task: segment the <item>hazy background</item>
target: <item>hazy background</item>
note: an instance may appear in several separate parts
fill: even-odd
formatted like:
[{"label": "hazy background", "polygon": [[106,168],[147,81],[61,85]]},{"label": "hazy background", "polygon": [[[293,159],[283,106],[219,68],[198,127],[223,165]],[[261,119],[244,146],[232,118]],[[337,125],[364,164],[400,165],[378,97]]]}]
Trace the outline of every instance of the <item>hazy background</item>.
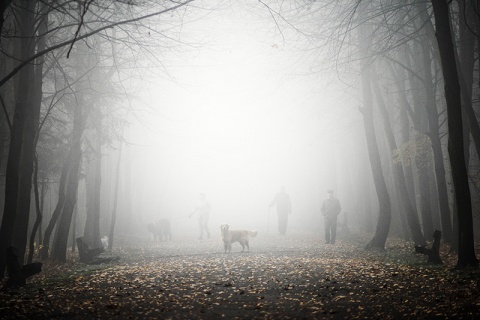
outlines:
[{"label": "hazy background", "polygon": [[[338,168],[355,154],[354,146],[357,142],[351,138],[362,134],[357,100],[347,93],[347,86],[338,83],[335,72],[311,72],[313,62],[307,55],[298,53],[308,45],[291,30],[284,30],[282,35],[266,10],[256,10],[257,17],[246,6],[230,3],[229,7],[205,13],[203,17],[182,27],[182,37],[200,45],[168,56],[167,76],[161,71],[159,78],[148,74],[137,94],[141,103],[136,102],[134,115],[127,133],[126,155],[131,157],[131,189],[133,193],[132,209],[138,230],[144,230],[144,224],[163,217],[170,217],[175,232],[197,232],[197,218],[188,219],[187,215],[194,210],[199,193],[205,193],[212,206],[210,229],[218,233],[220,223],[229,223],[232,228],[267,229],[270,202],[280,186],[285,186],[292,199],[293,209],[288,230],[320,230],[323,222],[320,218],[319,206],[329,188],[335,189],[344,209],[349,210],[350,197],[341,182],[342,172]],[[270,213],[270,232],[277,232],[276,213],[274,207]]]}]

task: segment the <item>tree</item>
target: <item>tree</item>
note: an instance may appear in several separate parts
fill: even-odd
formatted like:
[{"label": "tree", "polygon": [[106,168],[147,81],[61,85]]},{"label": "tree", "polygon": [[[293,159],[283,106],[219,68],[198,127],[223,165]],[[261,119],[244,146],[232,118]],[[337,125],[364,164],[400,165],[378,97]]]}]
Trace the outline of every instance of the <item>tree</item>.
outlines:
[{"label": "tree", "polygon": [[[33,78],[35,60],[55,50],[68,47],[81,40],[116,26],[131,24],[169,12],[185,6],[194,0],[187,0],[183,2],[165,2],[158,6],[149,6],[146,13],[134,10],[113,11],[128,14],[118,19],[111,20],[93,15],[90,24],[83,19],[93,1],[84,1],[83,6],[83,13],[77,18],[78,25],[77,32],[71,32],[71,24],[62,24],[62,19],[57,20],[58,26],[50,30],[48,46],[43,49],[39,47],[35,50],[39,36],[36,32],[36,23],[42,20],[43,16],[51,13],[39,9],[46,8],[66,17],[74,17],[70,12],[70,1],[57,2],[57,6],[42,6],[44,2],[20,0],[17,2],[3,1],[0,10],[2,20],[6,11],[16,11],[15,17],[19,17],[17,30],[21,30],[21,34],[17,37],[19,45],[19,54],[11,54],[16,63],[13,68],[5,72],[4,76],[0,80],[0,87],[4,86],[9,80],[18,75],[19,80],[14,89],[16,96],[14,117],[11,126],[10,141],[6,173],[5,205],[0,233],[0,277],[3,277],[5,268],[4,249],[14,243],[18,246],[23,259],[26,245],[34,156],[34,140],[37,128],[40,103],[32,100],[33,93],[32,83],[28,80]],[[54,215],[57,219],[61,213],[60,206]],[[66,185],[66,175],[60,184]],[[46,229],[51,234],[53,226]],[[41,82],[34,85],[41,88]],[[122,5],[132,9],[127,3]],[[80,30],[87,30],[84,34]],[[3,110],[7,109],[3,104]]]},{"label": "tree", "polygon": [[123,141],[120,141],[120,146],[118,152],[118,157],[116,165],[115,175],[114,180],[115,178],[114,188],[113,205],[111,217],[111,221],[109,233],[108,250],[112,250],[114,239],[115,229],[117,214],[118,194],[119,188],[120,172],[120,168],[122,156],[122,153]]},{"label": "tree", "polygon": [[435,51],[439,50],[431,34],[431,25],[430,18],[427,11],[425,3],[418,2],[417,9],[420,15],[421,23],[424,27],[420,29],[420,37],[421,51],[424,69],[424,85],[426,96],[426,106],[428,121],[428,136],[430,140],[433,154],[434,165],[438,198],[443,237],[444,241],[448,243],[452,243],[453,234],[450,209],[448,201],[448,196],[445,167],[443,158],[444,158],[440,136],[439,116],[437,108],[434,89],[433,85],[434,81],[432,77],[432,64],[431,66],[432,57],[429,44],[433,45]]},{"label": "tree", "polygon": [[[15,239],[17,245],[24,245],[20,249],[24,253],[26,242],[26,234],[28,223],[28,215],[30,207],[30,201],[31,181],[33,169],[33,143],[36,125],[34,121],[36,110],[32,110],[32,99],[33,91],[31,79],[34,73],[34,65],[31,59],[19,72],[18,84],[15,88],[16,98],[16,103],[10,138],[10,144],[7,163],[6,174],[5,200],[3,217],[0,229],[0,278],[4,275],[6,265],[5,256],[6,247],[13,245]],[[35,45],[33,41],[35,30],[34,26],[36,1],[24,1],[19,2],[24,9],[19,11],[18,27],[20,31],[19,50],[19,61],[26,61],[29,57],[34,56]],[[23,254],[20,258],[23,262]]]},{"label": "tree", "polygon": [[474,245],[473,224],[471,198],[465,161],[464,144],[458,142],[463,142],[463,127],[462,122],[460,86],[456,64],[452,34],[450,26],[450,18],[448,2],[445,0],[432,0],[433,10],[435,19],[436,35],[440,56],[445,87],[445,98],[447,106],[449,138],[448,139],[448,150],[450,159],[455,196],[458,210],[458,259],[456,268],[464,268],[470,266],[478,266],[478,261],[475,255]]},{"label": "tree", "polygon": [[[362,85],[363,107],[361,110],[363,117],[364,126],[371,169],[376,190],[379,202],[379,214],[375,234],[366,247],[368,249],[377,249],[384,250],[387,237],[389,232],[391,220],[391,206],[390,199],[383,174],[382,169],[375,131],[373,112],[373,98],[372,93],[370,61],[368,60],[369,52],[370,32],[369,27],[366,23],[362,23],[359,28],[358,38],[361,57],[361,73]],[[366,14],[367,5],[362,3],[360,6],[360,16],[363,21],[367,21]]]},{"label": "tree", "polygon": [[[424,236],[421,230],[416,209],[411,203],[407,188],[404,171],[401,163],[394,163],[393,166],[394,179],[397,185],[401,197],[400,201],[403,203],[410,232],[413,240],[417,246],[424,246],[426,243]],[[386,107],[380,88],[377,77],[373,76],[371,81],[373,85],[373,90],[377,99],[377,104],[383,121],[386,138],[390,148],[391,153],[398,148],[397,146]]]}]

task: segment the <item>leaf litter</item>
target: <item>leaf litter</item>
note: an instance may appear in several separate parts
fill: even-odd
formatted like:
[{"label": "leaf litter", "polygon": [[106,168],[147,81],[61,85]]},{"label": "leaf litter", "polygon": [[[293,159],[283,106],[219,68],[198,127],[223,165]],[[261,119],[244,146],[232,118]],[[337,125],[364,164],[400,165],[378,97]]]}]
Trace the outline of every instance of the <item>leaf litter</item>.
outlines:
[{"label": "leaf litter", "polygon": [[413,243],[389,238],[385,252],[367,252],[358,242],[342,239],[335,245],[324,245],[320,235],[306,233],[286,236],[260,235],[251,241],[251,251],[243,253],[235,245],[231,254],[224,254],[222,245],[218,239],[195,241],[186,237],[174,241],[155,244],[145,241],[131,245],[126,240],[113,252],[121,257],[120,261],[110,264],[91,266],[81,264],[73,253],[66,264],[60,265],[49,262],[44,265],[44,271],[31,279],[24,288],[0,291],[0,314],[2,319],[60,318],[79,319],[103,318],[126,319],[170,318],[175,319],[214,319],[218,318],[261,319],[315,318],[330,319],[453,318],[473,319],[480,315],[479,269],[471,269],[460,272],[451,272],[456,261],[454,256],[443,244],[441,255],[445,264],[441,266],[427,264],[425,256],[414,254]]}]

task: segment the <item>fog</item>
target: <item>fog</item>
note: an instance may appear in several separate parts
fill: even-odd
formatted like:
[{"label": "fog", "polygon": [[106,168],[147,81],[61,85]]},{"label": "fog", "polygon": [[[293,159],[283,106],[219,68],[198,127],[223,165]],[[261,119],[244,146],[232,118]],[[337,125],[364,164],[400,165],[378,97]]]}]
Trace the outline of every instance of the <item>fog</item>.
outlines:
[{"label": "fog", "polygon": [[[298,49],[284,41],[273,21],[267,16],[255,19],[242,6],[213,11],[201,19],[182,27],[183,37],[204,42],[196,48],[180,53],[168,64],[176,67],[168,70],[169,78],[149,76],[148,84],[136,93],[142,104],[136,106],[127,135],[128,153],[132,158],[131,184],[133,192],[132,209],[139,222],[144,223],[168,216],[177,231],[196,231],[197,223],[186,216],[194,210],[199,193],[204,193],[211,204],[210,228],[214,230],[224,221],[234,227],[267,231],[276,232],[276,212],[268,206],[279,187],[284,185],[292,200],[293,208],[289,223],[289,230],[321,230],[319,206],[328,189],[339,189],[337,196],[348,206],[349,196],[340,191],[344,186],[337,180],[343,176],[336,162],[340,163],[351,154],[351,138],[359,129],[358,101],[348,94],[345,86],[335,81],[335,72],[314,73],[310,71],[312,62],[298,54]],[[292,35],[294,31],[283,30],[283,37]],[[296,39],[295,46],[307,45]]]}]

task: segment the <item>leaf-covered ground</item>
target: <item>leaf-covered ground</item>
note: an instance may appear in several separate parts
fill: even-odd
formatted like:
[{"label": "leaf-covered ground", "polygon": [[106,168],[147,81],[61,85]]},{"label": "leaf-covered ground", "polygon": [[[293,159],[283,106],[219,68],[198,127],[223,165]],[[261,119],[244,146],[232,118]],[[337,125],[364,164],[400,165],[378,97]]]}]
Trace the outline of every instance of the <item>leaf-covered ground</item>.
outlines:
[{"label": "leaf-covered ground", "polygon": [[455,262],[455,256],[448,254],[448,247],[442,250],[443,267],[426,264],[427,257],[413,253],[413,244],[390,239],[386,251],[379,254],[363,251],[364,241],[341,240],[335,245],[324,245],[320,234],[296,234],[285,237],[261,234],[251,240],[251,252],[242,254],[239,243],[233,245],[232,253],[225,255],[219,238],[198,241],[186,237],[156,244],[138,240],[135,245],[123,244],[113,252],[121,257],[120,261],[105,265],[91,266],[80,264],[74,254],[66,265],[45,264],[43,273],[32,278],[24,288],[0,291],[0,319],[39,318],[98,319],[144,319],[153,318],[192,319],[241,318],[245,319],[320,318],[356,319],[423,318],[478,319],[480,315],[480,273],[477,269],[458,272],[450,271]]}]

